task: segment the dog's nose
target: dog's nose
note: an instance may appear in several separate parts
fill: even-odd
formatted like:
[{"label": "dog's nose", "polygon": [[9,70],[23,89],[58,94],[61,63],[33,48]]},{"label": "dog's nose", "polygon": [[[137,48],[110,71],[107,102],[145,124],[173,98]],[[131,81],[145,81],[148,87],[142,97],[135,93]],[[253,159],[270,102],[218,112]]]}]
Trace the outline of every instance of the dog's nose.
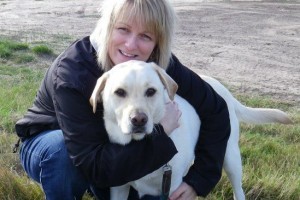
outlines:
[{"label": "dog's nose", "polygon": [[135,126],[143,126],[147,123],[148,119],[147,115],[144,113],[132,113],[130,116],[131,123]]}]

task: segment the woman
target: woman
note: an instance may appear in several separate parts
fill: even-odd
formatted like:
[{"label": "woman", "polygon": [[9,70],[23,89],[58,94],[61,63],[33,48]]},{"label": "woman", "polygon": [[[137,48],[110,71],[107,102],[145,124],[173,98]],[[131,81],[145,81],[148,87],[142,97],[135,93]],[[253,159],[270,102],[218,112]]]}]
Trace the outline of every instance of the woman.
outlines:
[{"label": "woman", "polygon": [[165,116],[156,129],[156,133],[150,138],[132,142],[128,145],[124,146],[109,143],[103,123],[101,104],[94,115],[89,100],[97,79],[106,71],[110,69],[115,65],[128,60],[152,61],[165,68],[167,72],[179,85],[178,94],[187,100],[196,110],[202,121],[199,140],[195,150],[196,158],[187,175],[183,178],[183,182],[175,192],[171,194],[170,199],[194,199],[198,196],[206,196],[218,182],[221,176],[222,166],[230,130],[228,111],[224,100],[220,97],[198,76],[180,63],[176,57],[171,54],[171,43],[174,30],[175,13],[166,0],[106,0],[102,6],[101,17],[94,31],[91,35],[75,42],[56,59],[45,75],[33,105],[22,119],[17,122],[16,127],[17,134],[23,142],[20,152],[20,157],[23,167],[29,176],[41,184],[47,199],[80,199],[90,185],[93,192],[99,199],[109,199],[108,187],[119,185],[139,178],[157,169],[171,159],[178,152],[168,134],[178,126],[179,111],[175,104],[166,105],[167,109]]}]

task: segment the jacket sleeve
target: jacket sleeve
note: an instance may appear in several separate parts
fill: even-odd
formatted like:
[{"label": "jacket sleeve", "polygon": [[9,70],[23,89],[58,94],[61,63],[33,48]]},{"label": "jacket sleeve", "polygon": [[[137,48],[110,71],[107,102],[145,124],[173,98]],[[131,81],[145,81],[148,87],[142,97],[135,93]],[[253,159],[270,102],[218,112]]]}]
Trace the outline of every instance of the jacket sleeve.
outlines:
[{"label": "jacket sleeve", "polygon": [[[124,146],[110,143],[106,134],[102,117],[100,111],[94,114],[87,98],[78,91],[77,87],[67,83],[56,81],[60,84],[56,84],[53,99],[55,108],[60,127],[63,131],[67,148],[73,163],[84,173],[85,177],[97,187],[102,188],[120,185],[139,178],[157,169],[170,160],[175,155],[177,151],[171,139],[162,131],[162,126],[160,133],[155,133],[151,136],[139,141],[132,142]],[[57,79],[61,79],[58,75]]]},{"label": "jacket sleeve", "polygon": [[182,180],[190,185],[191,185],[199,196],[206,196],[215,186],[221,178],[223,163],[227,145],[227,142],[230,135],[230,123],[228,110],[225,102],[210,86],[191,70],[181,64],[177,58],[174,55],[171,62],[166,72],[176,81],[179,86],[178,90],[178,94],[188,101],[195,109],[201,120],[201,125],[199,138],[195,150],[195,159],[194,163],[189,170],[187,174]]}]

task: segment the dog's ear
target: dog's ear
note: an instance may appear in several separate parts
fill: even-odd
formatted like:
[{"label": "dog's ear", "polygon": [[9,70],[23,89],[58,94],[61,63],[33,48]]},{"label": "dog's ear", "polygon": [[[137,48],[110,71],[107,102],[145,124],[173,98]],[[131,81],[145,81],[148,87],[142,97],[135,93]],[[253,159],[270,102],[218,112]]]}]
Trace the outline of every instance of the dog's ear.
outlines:
[{"label": "dog's ear", "polygon": [[103,90],[105,86],[107,78],[108,78],[108,74],[107,72],[105,73],[98,79],[95,87],[89,101],[93,108],[93,111],[95,114],[97,106],[97,102],[100,102],[101,100],[101,96],[100,94]]},{"label": "dog's ear", "polygon": [[154,63],[152,63],[152,64],[158,75],[163,84],[167,90],[169,98],[172,100],[174,100],[174,97],[178,88],[178,86],[176,82],[160,67]]}]

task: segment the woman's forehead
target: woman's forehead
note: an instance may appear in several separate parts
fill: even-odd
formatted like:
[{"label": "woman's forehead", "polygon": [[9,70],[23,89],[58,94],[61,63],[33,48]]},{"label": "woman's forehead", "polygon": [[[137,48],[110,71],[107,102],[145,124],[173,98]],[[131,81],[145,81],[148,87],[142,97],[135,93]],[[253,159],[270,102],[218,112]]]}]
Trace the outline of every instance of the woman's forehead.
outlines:
[{"label": "woman's forehead", "polygon": [[119,18],[117,19],[115,24],[118,25],[125,25],[131,27],[135,27],[143,31],[144,32],[156,33],[157,30],[154,29],[155,27],[153,22],[150,22],[142,19],[138,17],[130,16],[132,17]]}]

